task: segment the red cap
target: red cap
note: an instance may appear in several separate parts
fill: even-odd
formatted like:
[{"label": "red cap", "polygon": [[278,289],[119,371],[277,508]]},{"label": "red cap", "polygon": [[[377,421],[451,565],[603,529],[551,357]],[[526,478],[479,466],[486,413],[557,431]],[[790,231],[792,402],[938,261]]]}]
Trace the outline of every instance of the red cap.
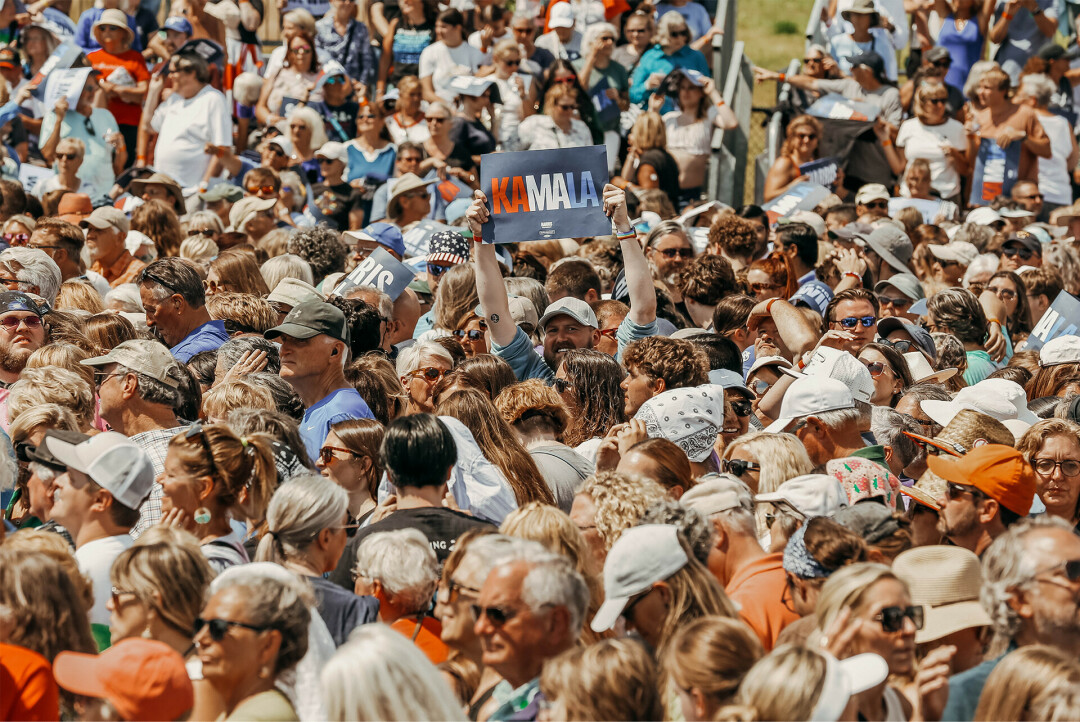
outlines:
[{"label": "red cap", "polygon": [[1030,511],[1036,491],[1035,474],[1031,466],[1018,451],[1010,447],[997,444],[988,444],[973,449],[962,457],[928,456],[927,461],[930,470],[947,481],[973,487],[1011,511],[1025,517]]},{"label": "red cap", "polygon": [[126,721],[176,720],[190,711],[194,703],[193,686],[188,675],[183,658],[164,642],[140,638],[129,638],[119,642],[98,655],[93,655],[66,651],[58,654],[54,662],[54,676],[61,687],[76,694],[106,699]]},{"label": "red cap", "polygon": [[19,68],[19,56],[15,51],[9,48],[0,49],[0,67],[13,68]]},{"label": "red cap", "polygon": [[60,199],[57,210],[57,216],[63,220],[76,225],[93,212],[93,206],[89,195],[80,193],[66,193]]}]

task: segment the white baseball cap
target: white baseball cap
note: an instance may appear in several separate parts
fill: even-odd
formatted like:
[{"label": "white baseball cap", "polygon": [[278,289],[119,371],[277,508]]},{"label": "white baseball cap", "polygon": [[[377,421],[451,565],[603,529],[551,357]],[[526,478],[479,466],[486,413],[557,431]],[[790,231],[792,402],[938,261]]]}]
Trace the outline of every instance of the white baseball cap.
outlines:
[{"label": "white baseball cap", "polygon": [[928,248],[932,255],[939,260],[950,261],[954,261],[968,267],[979,255],[978,249],[972,244],[964,241],[952,241],[947,244],[942,245],[936,244],[928,244]]},{"label": "white baseball cap", "polygon": [[924,400],[919,405],[931,419],[945,427],[961,409],[969,409],[988,415],[1000,421],[1018,438],[1032,425],[1041,420],[1027,408],[1027,397],[1023,388],[1018,384],[1006,379],[997,378],[984,380],[974,385],[961,389],[951,401]]},{"label": "white baseball cap", "polygon": [[965,220],[966,223],[988,226],[1003,220],[1000,214],[993,209],[987,206],[976,208],[969,212]]},{"label": "white baseball cap", "polygon": [[575,22],[572,8],[569,2],[558,2],[551,7],[549,15],[548,27],[552,29],[559,28],[570,28],[574,27]]},{"label": "white baseball cap", "polygon": [[324,158],[330,160],[337,160],[347,165],[348,163],[348,153],[346,145],[340,142],[334,141],[327,141],[316,151],[315,156],[318,158]]},{"label": "white baseball cap", "polygon": [[885,681],[888,675],[888,664],[881,656],[871,653],[858,654],[840,661],[827,652],[820,652],[826,661],[826,673],[819,696],[810,717],[811,722],[835,722],[841,718],[852,696],[873,688]]},{"label": "white baseball cap", "polygon": [[787,389],[781,403],[780,417],[763,431],[771,433],[783,432],[794,419],[829,411],[854,408],[854,401],[851,390],[841,381],[829,378],[807,376],[798,379]]},{"label": "white baseball cap", "polygon": [[759,494],[755,498],[756,502],[785,503],[808,519],[821,516],[829,516],[841,508],[849,505],[847,493],[836,477],[828,474],[806,474],[788,480],[781,484],[775,492]]},{"label": "white baseball cap", "polygon": [[849,388],[854,399],[869,403],[874,393],[874,384],[873,379],[866,367],[853,355],[845,351],[824,346],[815,350],[813,356],[801,372],[788,368],[779,369],[782,373],[798,378],[806,376],[825,377],[840,381]]},{"label": "white baseball cap", "polygon": [[99,434],[79,444],[72,444],[55,437],[45,437],[44,442],[49,452],[61,463],[70,469],[86,474],[97,484],[111,493],[118,503],[129,509],[137,510],[153,489],[155,475],[152,463],[145,451],[122,434],[110,431]]},{"label": "white baseball cap", "polygon": [[613,545],[605,560],[603,574],[605,600],[590,623],[594,632],[603,632],[612,628],[632,597],[648,590],[657,582],[665,580],[684,567],[690,561],[678,539],[678,528],[672,525],[652,524],[633,527],[625,531]]},{"label": "white baseball cap", "polygon": [[1067,335],[1058,337],[1047,342],[1040,351],[1039,360],[1039,366],[1043,367],[1069,363],[1080,363],[1080,337],[1073,335]]},{"label": "white baseball cap", "polygon": [[[764,356],[755,359],[746,374],[747,379],[758,370],[767,366],[774,366],[788,368],[792,366],[791,362],[781,356]],[[782,369],[778,368],[775,370],[779,371]]]}]

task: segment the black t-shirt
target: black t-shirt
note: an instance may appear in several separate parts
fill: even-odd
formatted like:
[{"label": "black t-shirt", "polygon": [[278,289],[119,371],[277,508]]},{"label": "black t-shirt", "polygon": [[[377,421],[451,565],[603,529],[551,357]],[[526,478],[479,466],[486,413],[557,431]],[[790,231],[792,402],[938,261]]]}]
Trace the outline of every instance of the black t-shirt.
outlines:
[{"label": "black t-shirt", "polygon": [[466,531],[479,527],[492,527],[489,523],[461,512],[442,507],[426,507],[396,511],[380,521],[361,529],[347,544],[338,566],[329,576],[329,580],[346,589],[353,589],[352,569],[355,565],[357,548],[369,534],[411,528],[419,530],[427,537],[441,565],[453,549],[457,538]]},{"label": "black t-shirt", "polygon": [[[650,165],[655,171],[657,176],[659,189],[664,191],[670,198],[674,207],[679,208],[679,171],[677,163],[667,151],[661,148],[654,148],[643,153],[639,162],[639,168],[644,165]],[[633,181],[637,181],[636,175]]]},{"label": "black t-shirt", "polygon": [[348,100],[340,106],[331,106],[324,101],[308,104],[314,109],[326,120],[326,131],[329,139],[344,143],[356,138],[357,118],[359,110],[359,104],[352,100]]},{"label": "black t-shirt", "polygon": [[[336,646],[341,646],[355,627],[378,621],[379,603],[375,597],[357,595],[351,591],[344,590],[336,584],[321,577],[306,576],[312,586],[318,610],[332,637]],[[351,559],[355,563],[355,554]]]},{"label": "black t-shirt", "polygon": [[349,230],[349,218],[350,212],[354,207],[358,207],[361,199],[359,192],[347,183],[330,186],[324,183],[320,183],[312,186],[312,196],[314,203],[321,213],[335,224],[339,231]]},{"label": "black t-shirt", "polygon": [[472,169],[475,165],[472,157],[495,152],[496,139],[480,121],[470,121],[460,117],[455,117],[449,135],[454,144],[447,160],[449,165],[466,169]]}]

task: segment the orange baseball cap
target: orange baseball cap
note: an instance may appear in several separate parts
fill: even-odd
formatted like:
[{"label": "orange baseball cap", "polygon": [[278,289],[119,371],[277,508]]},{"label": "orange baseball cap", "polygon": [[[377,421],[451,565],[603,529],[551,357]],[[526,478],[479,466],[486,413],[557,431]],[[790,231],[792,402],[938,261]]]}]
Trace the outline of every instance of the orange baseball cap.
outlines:
[{"label": "orange baseball cap", "polygon": [[80,695],[104,699],[109,702],[124,719],[130,721],[177,720],[190,711],[194,703],[194,691],[182,656],[162,641],[130,637],[119,642],[98,655],[65,651],[58,654],[54,663],[54,676],[60,687]]},{"label": "orange baseball cap", "polygon": [[976,488],[1014,513],[1025,516],[1030,512],[1036,490],[1034,470],[1019,452],[1008,446],[997,444],[988,444],[973,449],[962,457],[928,456],[927,461],[930,470],[947,481]]}]

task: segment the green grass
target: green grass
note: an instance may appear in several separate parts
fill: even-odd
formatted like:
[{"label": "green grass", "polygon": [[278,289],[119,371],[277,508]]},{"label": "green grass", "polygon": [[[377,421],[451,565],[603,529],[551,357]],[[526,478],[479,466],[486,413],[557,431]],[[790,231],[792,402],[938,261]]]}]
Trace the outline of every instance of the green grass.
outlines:
[{"label": "green grass", "polygon": [[[782,69],[794,58],[802,58],[805,41],[803,34],[814,0],[741,0],[738,13],[737,39],[745,42],[746,53],[753,64],[772,69]],[[755,106],[764,107],[773,106],[775,97],[775,83],[759,83],[755,88]],[[787,32],[793,24],[796,29],[794,34]]]}]

